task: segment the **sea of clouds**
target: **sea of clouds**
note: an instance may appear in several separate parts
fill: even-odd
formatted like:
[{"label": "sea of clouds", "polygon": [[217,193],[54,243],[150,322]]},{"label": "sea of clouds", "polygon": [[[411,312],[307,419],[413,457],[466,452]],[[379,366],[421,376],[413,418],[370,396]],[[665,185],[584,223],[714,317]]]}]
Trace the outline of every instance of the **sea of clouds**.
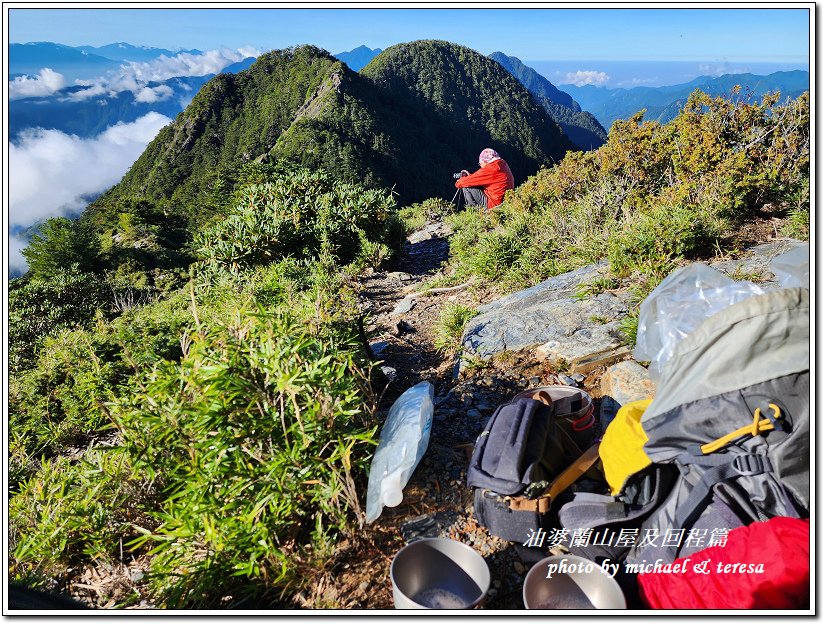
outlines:
[{"label": "sea of clouds", "polygon": [[[119,181],[148,144],[171,119],[158,113],[150,113],[131,123],[118,123],[95,137],[84,139],[55,130],[28,128],[9,147],[9,226],[12,231],[19,231],[52,217],[78,214],[95,197]],[[151,86],[147,83],[182,76],[201,76],[220,72],[229,65],[260,54],[258,50],[248,48],[211,50],[201,54],[181,53],[171,57],[161,56],[153,61],[124,63],[119,70],[89,81],[76,81],[83,88],[68,96],[77,99],[111,96],[123,91],[131,91],[138,102],[153,103],[172,97],[173,91],[167,85]],[[9,82],[9,99],[50,95],[68,86],[63,76],[49,68],[44,68],[35,76],[18,77]],[[27,242],[11,234],[9,244],[11,274],[18,274],[26,270],[25,259],[21,252]]]},{"label": "sea of clouds", "polygon": [[[148,144],[171,119],[155,112],[151,112],[132,123],[118,123],[91,139],[84,139],[55,130],[29,129],[23,132],[18,143],[9,145],[9,225],[12,230],[18,230],[57,216],[76,215],[88,204],[88,198],[98,195],[119,181]],[[21,251],[26,245],[25,240],[12,236],[10,240],[10,268],[14,272],[25,271],[26,266]]]},{"label": "sea of clouds", "polygon": [[[163,55],[154,60],[146,62],[126,62],[116,70],[92,80],[78,80],[74,83],[84,88],[72,93],[68,97],[79,100],[108,95],[112,96],[124,91],[131,91],[140,101],[149,102],[158,101],[172,94],[166,86],[148,88],[147,83],[163,81],[176,76],[202,76],[219,72],[228,66],[251,56],[259,56],[260,51],[251,47],[242,47],[237,49],[224,48],[206,51],[200,54],[182,53],[170,57]],[[27,97],[52,95],[69,85],[64,76],[50,68],[42,68],[37,76],[19,76],[9,82],[9,99],[13,100]],[[153,96],[148,94],[154,92]]]}]

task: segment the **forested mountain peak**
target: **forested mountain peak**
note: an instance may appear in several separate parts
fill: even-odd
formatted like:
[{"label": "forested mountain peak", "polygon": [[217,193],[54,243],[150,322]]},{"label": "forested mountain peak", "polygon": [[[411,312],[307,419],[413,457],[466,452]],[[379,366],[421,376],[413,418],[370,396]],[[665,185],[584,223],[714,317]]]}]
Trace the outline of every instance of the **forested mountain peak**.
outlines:
[{"label": "forested mountain peak", "polygon": [[[363,74],[371,78],[379,85],[397,92],[404,92],[442,114],[457,120],[467,120],[478,125],[493,122],[493,139],[506,141],[509,131],[519,131],[509,125],[531,118],[537,120],[543,111],[519,82],[499,65],[483,55],[466,47],[440,40],[423,40],[393,46],[387,49],[362,70]],[[550,150],[549,156],[558,157],[566,150]],[[545,124],[557,135],[555,124],[550,120]],[[501,121],[501,127],[496,127],[495,120]]]},{"label": "forested mountain peak", "polygon": [[[478,134],[488,133],[488,140],[500,142],[503,150],[513,153],[522,152],[530,158],[542,161],[558,160],[572,146],[557,125],[545,112],[523,86],[497,63],[472,49],[442,40],[421,40],[393,46],[385,50],[360,72],[384,89],[411,97],[433,113],[460,124],[468,124],[471,130],[466,138],[471,141],[481,139]],[[533,140],[525,138],[525,133],[537,133]]]},{"label": "forested mountain peak", "polygon": [[263,53],[249,69],[233,74],[223,73],[216,76],[203,86],[186,109],[154,139],[118,185],[105,194],[92,208],[97,208],[119,198],[133,196],[156,201],[170,200],[172,204],[182,205],[185,212],[196,221],[206,221],[210,215],[194,213],[210,207],[203,200],[217,181],[230,176],[244,163],[260,158],[273,148],[281,135],[293,122],[300,108],[333,73],[351,71],[321,48],[309,45]]}]

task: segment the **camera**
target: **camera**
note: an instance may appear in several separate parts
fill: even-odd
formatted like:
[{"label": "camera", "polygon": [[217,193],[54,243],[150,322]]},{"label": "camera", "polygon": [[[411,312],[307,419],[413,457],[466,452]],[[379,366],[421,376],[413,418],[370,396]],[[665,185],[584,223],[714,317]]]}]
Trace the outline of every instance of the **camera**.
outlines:
[{"label": "camera", "polygon": [[464,174],[461,172],[457,172],[459,173],[453,173],[452,175],[454,180],[455,178],[456,180],[462,178]]}]

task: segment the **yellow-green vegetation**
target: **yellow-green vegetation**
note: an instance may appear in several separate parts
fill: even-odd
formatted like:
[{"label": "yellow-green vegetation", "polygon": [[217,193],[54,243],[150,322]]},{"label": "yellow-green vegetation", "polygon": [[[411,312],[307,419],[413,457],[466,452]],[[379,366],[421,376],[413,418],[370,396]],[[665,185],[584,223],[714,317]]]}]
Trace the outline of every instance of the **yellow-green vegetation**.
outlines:
[{"label": "yellow-green vegetation", "polygon": [[447,353],[455,352],[460,347],[460,340],[467,322],[472,318],[477,315],[477,309],[458,303],[448,303],[442,308],[439,319],[434,328],[435,337],[434,344],[439,351]]},{"label": "yellow-green vegetation", "polygon": [[148,376],[139,392],[119,398],[110,409],[136,473],[148,483],[161,482],[161,503],[153,515],[157,526],[133,528],[146,534],[129,545],[153,547],[153,586],[168,606],[218,605],[221,597],[229,594],[237,599],[267,591],[277,598],[277,587],[296,581],[288,552],[298,544],[320,546],[357,523],[358,495],[355,478],[363,474],[371,451],[375,429],[370,427],[371,408],[368,377],[353,337],[325,324],[316,334],[289,313],[239,309],[226,322],[195,332],[180,363],[161,363]]},{"label": "yellow-green vegetation", "polygon": [[455,206],[448,201],[437,198],[431,198],[422,202],[413,204],[400,209],[397,213],[404,225],[404,230],[407,235],[424,227],[428,221],[434,221],[442,219],[454,211]]},{"label": "yellow-green vegetation", "polygon": [[767,201],[783,207],[790,213],[786,231],[803,238],[808,237],[808,197],[810,140],[808,94],[781,105],[777,93],[755,103],[711,97],[696,90],[675,119],[666,125],[643,120],[643,112],[613,125],[607,143],[596,151],[569,153],[559,165],[541,171],[510,193],[492,218],[469,211],[451,218],[456,232],[451,247],[454,283],[465,281],[471,274],[483,278],[502,291],[511,291],[607,257],[612,278],[632,277],[640,286],[639,299],[684,260],[712,256]]},{"label": "yellow-green vegetation", "polygon": [[289,175],[277,175],[271,181],[246,186],[230,216],[206,229],[195,238],[194,244],[200,263],[199,269],[205,279],[214,279],[223,274],[236,275],[252,267],[271,263],[287,257],[299,259],[317,259],[321,253],[339,266],[356,261],[367,264],[390,253],[389,245],[399,246],[402,228],[394,210],[394,200],[385,192],[337,182],[325,173],[300,169]]},{"label": "yellow-green vegetation", "polygon": [[[384,251],[401,233],[391,194],[336,183],[321,172],[294,171],[288,174],[271,169],[230,194],[239,200],[230,218],[200,232],[190,283],[152,303],[116,310],[104,278],[78,271],[22,281],[15,296],[20,308],[11,325],[25,347],[18,354],[10,378],[11,472],[10,513],[10,577],[35,585],[65,581],[77,565],[117,563],[123,557],[150,555],[147,592],[162,607],[225,607],[251,599],[279,605],[287,588],[296,590],[310,581],[297,567],[329,554],[328,545],[362,524],[361,500],[376,433],[370,365],[357,331],[358,312],[346,278],[348,267]],[[51,331],[21,313],[55,303],[58,329]],[[80,293],[99,311],[90,313],[69,296]],[[121,227],[136,227],[133,219],[119,219]],[[75,460],[62,455],[73,445]]]}]

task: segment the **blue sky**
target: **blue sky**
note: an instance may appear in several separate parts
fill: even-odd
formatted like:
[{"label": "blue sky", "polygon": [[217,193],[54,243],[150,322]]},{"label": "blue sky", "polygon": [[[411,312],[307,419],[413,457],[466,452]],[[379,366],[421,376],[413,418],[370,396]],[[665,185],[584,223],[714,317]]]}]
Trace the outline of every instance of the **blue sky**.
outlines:
[{"label": "blue sky", "polygon": [[393,44],[418,39],[444,39],[467,46],[485,54],[498,51],[527,60],[641,60],[737,62],[743,61],[807,63],[809,56],[809,9],[797,4],[797,8],[608,8],[539,9],[485,8],[447,9],[372,8],[368,9],[211,9],[203,7],[186,9],[9,9],[9,40],[13,43],[52,41],[69,45],[102,45],[116,41],[172,49],[252,46],[261,50],[275,49],[309,42],[336,53],[362,45],[383,49]]}]

